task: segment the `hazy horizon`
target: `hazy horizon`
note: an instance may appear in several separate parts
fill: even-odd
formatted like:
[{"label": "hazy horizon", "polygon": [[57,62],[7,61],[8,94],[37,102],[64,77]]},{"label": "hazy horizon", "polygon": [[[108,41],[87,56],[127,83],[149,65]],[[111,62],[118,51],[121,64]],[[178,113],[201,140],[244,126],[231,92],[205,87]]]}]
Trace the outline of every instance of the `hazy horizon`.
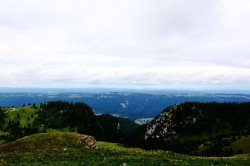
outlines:
[{"label": "hazy horizon", "polygon": [[249,22],[250,14],[250,1],[246,0],[158,0],[153,1],[147,0],[109,0],[105,1],[97,0],[90,1],[50,0],[39,1],[25,0],[0,1],[0,87],[25,88],[107,88],[150,89],[211,90],[250,91],[250,62],[249,58],[250,52],[250,26]]},{"label": "hazy horizon", "polygon": [[102,94],[109,93],[135,93],[156,94],[206,94],[237,94],[248,95],[250,94],[250,90],[232,89],[179,89],[159,88],[146,88],[148,87],[140,88],[117,88],[111,87],[113,88],[97,87],[76,88],[60,88],[52,87],[48,88],[38,87],[33,88],[31,87],[0,87],[0,93],[70,93],[74,94],[75,93],[98,93]]}]

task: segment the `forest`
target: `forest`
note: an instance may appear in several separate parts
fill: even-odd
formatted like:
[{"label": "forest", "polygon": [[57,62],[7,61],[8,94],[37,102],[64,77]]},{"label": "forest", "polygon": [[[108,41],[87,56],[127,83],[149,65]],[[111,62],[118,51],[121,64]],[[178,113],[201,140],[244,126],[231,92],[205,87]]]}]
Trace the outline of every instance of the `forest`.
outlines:
[{"label": "forest", "polygon": [[242,144],[241,148],[234,146],[244,140],[250,140],[250,103],[220,103],[212,102],[208,103],[190,102],[184,103],[168,107],[158,116],[148,124],[139,127],[130,135],[128,143],[132,146],[136,146],[148,149],[156,149],[169,150],[181,153],[184,153],[192,155],[213,156],[230,156],[236,154],[244,153],[244,148],[250,148]]},{"label": "forest", "polygon": [[[55,101],[53,102],[42,103],[38,105],[22,106],[21,108],[21,112],[13,111],[17,108],[11,108],[11,111],[3,111],[8,108],[1,108],[0,112],[1,114],[0,118],[2,133],[1,138],[5,140],[12,141],[19,138],[36,133],[45,132],[56,130],[61,131],[77,132],[94,136],[97,140],[108,141],[117,141],[119,142],[123,140],[127,134],[137,126],[133,121],[126,118],[118,117],[114,117],[108,114],[104,114],[96,116],[93,111],[89,106],[84,103],[76,102],[76,103],[64,101]],[[24,113],[27,109],[33,111],[27,117],[21,118],[20,114]],[[10,113],[12,118],[6,116]],[[25,122],[21,124],[21,121],[25,121]]]}]

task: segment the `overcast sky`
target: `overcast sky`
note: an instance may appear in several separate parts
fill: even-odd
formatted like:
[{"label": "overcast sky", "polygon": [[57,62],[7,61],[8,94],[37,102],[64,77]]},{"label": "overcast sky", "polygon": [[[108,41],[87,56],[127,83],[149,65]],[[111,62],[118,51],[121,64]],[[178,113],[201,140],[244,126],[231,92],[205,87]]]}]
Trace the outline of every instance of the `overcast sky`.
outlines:
[{"label": "overcast sky", "polygon": [[173,88],[188,89],[250,89],[250,0],[104,0],[4,0],[0,0],[0,87],[65,87],[70,88],[103,87],[155,88],[162,88],[169,89]]}]

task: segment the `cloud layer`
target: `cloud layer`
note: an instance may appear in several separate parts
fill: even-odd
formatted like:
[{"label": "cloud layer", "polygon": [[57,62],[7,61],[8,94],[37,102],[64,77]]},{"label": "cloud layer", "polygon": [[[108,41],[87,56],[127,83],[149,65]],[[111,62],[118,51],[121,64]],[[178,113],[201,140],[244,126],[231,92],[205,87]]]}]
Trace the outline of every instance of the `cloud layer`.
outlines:
[{"label": "cloud layer", "polygon": [[9,86],[16,87],[142,87],[177,88],[226,88],[249,89],[250,81],[250,30],[250,2],[246,0],[159,0],[152,1],[148,0],[109,0],[105,1],[97,0],[92,1],[48,0],[40,1],[22,0],[0,1],[0,86],[5,87]]}]

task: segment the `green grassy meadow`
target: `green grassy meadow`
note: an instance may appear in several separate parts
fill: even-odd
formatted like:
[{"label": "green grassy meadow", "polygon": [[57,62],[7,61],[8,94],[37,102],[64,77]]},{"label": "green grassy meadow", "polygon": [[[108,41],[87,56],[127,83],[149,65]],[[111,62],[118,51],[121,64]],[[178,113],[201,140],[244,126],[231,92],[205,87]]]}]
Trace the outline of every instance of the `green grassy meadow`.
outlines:
[{"label": "green grassy meadow", "polygon": [[246,136],[248,137],[244,137],[232,143],[231,144],[230,146],[236,151],[242,151],[242,153],[250,153],[250,136]]},{"label": "green grassy meadow", "polygon": [[225,157],[221,158],[215,157],[196,157],[164,151],[148,151],[136,148],[126,148],[116,143],[102,142],[98,142],[99,148],[97,149],[85,149],[76,142],[80,134],[65,132],[53,132],[51,133],[41,133],[19,139],[10,143],[6,144],[0,146],[0,165],[66,165],[123,165],[124,162],[128,165],[210,165],[250,165],[250,155],[247,154],[230,157]]},{"label": "green grassy meadow", "polygon": [[6,113],[7,114],[7,118],[4,120],[7,122],[11,120],[14,121],[17,119],[21,120],[20,121],[21,126],[28,126],[28,125],[33,123],[35,117],[35,113],[36,109],[35,109],[30,106],[26,106],[24,107],[19,107],[3,108],[3,109]]}]

